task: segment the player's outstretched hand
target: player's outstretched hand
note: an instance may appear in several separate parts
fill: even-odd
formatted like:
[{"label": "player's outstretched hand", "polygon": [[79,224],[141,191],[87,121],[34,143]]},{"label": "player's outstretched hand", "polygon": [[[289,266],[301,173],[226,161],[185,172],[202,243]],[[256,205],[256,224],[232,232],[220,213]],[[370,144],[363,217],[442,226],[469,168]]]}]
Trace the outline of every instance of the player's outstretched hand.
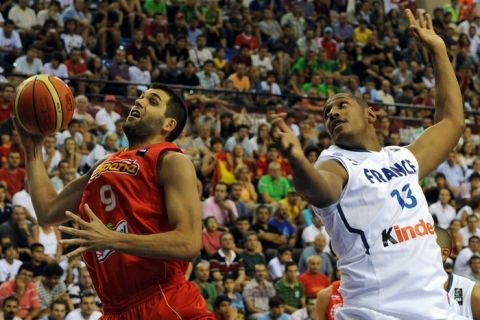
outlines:
[{"label": "player's outstretched hand", "polygon": [[43,143],[45,137],[41,136],[33,135],[29,133],[19,124],[17,119],[16,118],[12,116],[13,124],[16,131],[18,132],[21,142],[27,153],[27,155],[31,152],[33,152],[44,144]]},{"label": "player's outstretched hand", "polygon": [[96,250],[100,251],[102,250],[111,249],[112,244],[114,244],[116,240],[116,232],[106,227],[90,208],[86,203],[84,209],[90,220],[91,221],[86,221],[74,213],[67,211],[66,216],[73,220],[79,225],[80,229],[71,228],[69,227],[59,226],[60,231],[64,232],[75,237],[72,239],[67,239],[61,240],[61,244],[72,245],[77,245],[80,247],[66,255],[68,258],[75,256],[89,250]]},{"label": "player's outstretched hand", "polygon": [[296,158],[304,155],[303,150],[299,141],[297,137],[294,133],[284,121],[282,115],[277,115],[279,116],[275,116],[271,123],[271,128],[270,135],[274,142],[278,143],[281,148],[282,152],[287,156]]},{"label": "player's outstretched hand", "polygon": [[413,32],[416,38],[426,47],[430,50],[434,50],[444,48],[446,47],[444,42],[442,38],[436,34],[433,27],[432,20],[431,16],[423,10],[418,9],[416,13],[416,18],[410,9],[406,9],[405,12],[409,22],[409,27]]}]

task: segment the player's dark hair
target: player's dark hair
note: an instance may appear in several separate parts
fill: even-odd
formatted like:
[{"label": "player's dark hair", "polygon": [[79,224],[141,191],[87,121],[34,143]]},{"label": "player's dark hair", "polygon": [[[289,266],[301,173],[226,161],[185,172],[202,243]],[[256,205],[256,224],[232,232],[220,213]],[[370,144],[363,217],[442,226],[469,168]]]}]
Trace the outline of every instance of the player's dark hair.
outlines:
[{"label": "player's dark hair", "polygon": [[187,108],[183,101],[178,94],[177,94],[170,88],[166,86],[156,84],[151,86],[152,89],[156,89],[161,90],[168,94],[169,98],[168,104],[165,113],[165,117],[167,117],[175,119],[177,123],[176,127],[167,135],[166,140],[170,142],[175,140],[180,134],[183,130],[187,121]]},{"label": "player's dark hair", "polygon": [[440,227],[436,226],[435,227],[435,231],[437,235],[437,243],[440,247],[441,249],[445,248],[449,250],[450,252],[452,249],[452,238],[448,232],[448,231]]},{"label": "player's dark hair", "polygon": [[59,264],[54,262],[55,263],[50,263],[45,266],[43,270],[43,276],[47,277],[45,278],[50,278],[56,276],[60,277],[62,276],[64,271],[63,270],[60,266]]}]

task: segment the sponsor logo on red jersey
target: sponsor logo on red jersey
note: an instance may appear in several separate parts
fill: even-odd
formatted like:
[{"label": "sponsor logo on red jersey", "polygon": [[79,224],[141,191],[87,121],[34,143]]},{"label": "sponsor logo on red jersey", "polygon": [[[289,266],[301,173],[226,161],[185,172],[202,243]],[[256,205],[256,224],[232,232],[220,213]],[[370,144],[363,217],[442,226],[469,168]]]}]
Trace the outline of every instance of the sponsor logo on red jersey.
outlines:
[{"label": "sponsor logo on red jersey", "polygon": [[419,237],[430,235],[434,235],[435,233],[433,225],[421,218],[415,225],[409,225],[402,227],[398,225],[394,225],[391,227],[382,231],[382,238],[384,247],[388,247],[390,245],[394,245],[400,243]]},{"label": "sponsor logo on red jersey", "polygon": [[119,173],[128,174],[134,176],[138,173],[140,167],[136,160],[112,160],[114,161],[107,160],[98,166],[94,171],[90,179],[90,181],[100,176],[104,173],[108,172],[113,173]]},{"label": "sponsor logo on red jersey", "polygon": [[[115,227],[110,223],[109,222],[106,226],[110,229],[115,231],[124,233],[128,233],[128,226],[126,220],[122,220],[117,223]],[[114,250],[108,249],[106,250],[100,251],[96,251],[96,255],[99,262],[101,263],[105,262],[110,255],[114,252]]]}]

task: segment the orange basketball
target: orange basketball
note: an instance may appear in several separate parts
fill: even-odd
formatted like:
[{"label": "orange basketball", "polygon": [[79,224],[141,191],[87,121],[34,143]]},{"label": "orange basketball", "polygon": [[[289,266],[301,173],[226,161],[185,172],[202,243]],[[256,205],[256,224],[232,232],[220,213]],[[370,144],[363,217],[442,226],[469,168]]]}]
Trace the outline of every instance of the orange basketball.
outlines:
[{"label": "orange basketball", "polygon": [[58,77],[43,74],[30,77],[21,83],[17,90],[14,103],[14,114],[20,125],[28,132],[32,134],[45,136],[66,128],[72,118],[74,110],[74,97],[69,87]]}]

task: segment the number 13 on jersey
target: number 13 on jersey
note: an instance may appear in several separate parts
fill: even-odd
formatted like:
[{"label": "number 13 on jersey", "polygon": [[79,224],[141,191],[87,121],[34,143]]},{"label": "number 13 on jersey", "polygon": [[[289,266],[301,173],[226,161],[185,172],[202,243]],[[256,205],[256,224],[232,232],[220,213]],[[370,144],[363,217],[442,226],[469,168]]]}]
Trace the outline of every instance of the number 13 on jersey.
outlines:
[{"label": "number 13 on jersey", "polygon": [[413,196],[412,191],[409,184],[407,184],[402,187],[400,192],[398,189],[394,189],[391,193],[391,197],[396,198],[398,202],[402,209],[405,208],[412,208],[416,206],[417,204],[417,199]]}]

